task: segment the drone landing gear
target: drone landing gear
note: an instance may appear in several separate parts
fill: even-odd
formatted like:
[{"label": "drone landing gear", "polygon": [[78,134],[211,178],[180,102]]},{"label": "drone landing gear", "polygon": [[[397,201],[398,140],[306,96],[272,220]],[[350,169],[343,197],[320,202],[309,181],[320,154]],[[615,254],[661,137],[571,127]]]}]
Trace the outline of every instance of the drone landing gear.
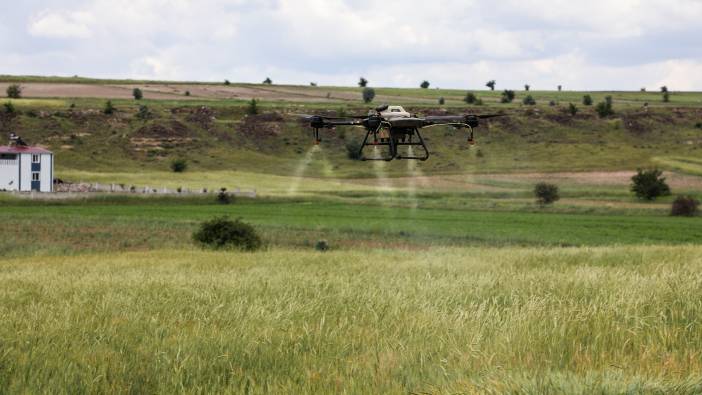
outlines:
[{"label": "drone landing gear", "polygon": [[[429,157],[429,152],[418,129],[415,128],[409,132],[395,132],[391,130],[386,138],[384,135],[379,138],[379,130],[369,130],[366,134],[359,152],[359,157],[364,161],[376,160],[391,161],[394,159],[402,159],[426,161]],[[365,156],[363,151],[366,146],[376,147],[381,146],[387,146],[387,155],[379,157],[374,157],[370,158]],[[423,150],[424,154],[420,156],[412,155],[402,155],[398,153],[398,146],[419,147]],[[413,135],[417,136],[418,141],[413,141]]]}]

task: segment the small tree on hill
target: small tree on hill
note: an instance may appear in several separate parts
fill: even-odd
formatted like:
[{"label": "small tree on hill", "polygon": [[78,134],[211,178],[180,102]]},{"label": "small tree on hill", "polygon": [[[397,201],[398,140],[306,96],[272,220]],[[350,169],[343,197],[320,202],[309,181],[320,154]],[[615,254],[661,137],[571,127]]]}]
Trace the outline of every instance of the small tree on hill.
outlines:
[{"label": "small tree on hill", "polygon": [[591,96],[592,95],[587,94],[583,96],[583,105],[587,106],[591,106],[593,104],[593,100]]},{"label": "small tree on hill", "polygon": [[112,100],[108,100],[105,104],[104,111],[103,109],[104,114],[110,115],[114,113],[116,110],[111,101]]},{"label": "small tree on hill", "polygon": [[679,196],[672,202],[671,213],[672,216],[685,216],[690,217],[694,216],[698,213],[698,209],[700,202],[694,198],[690,196]]},{"label": "small tree on hill", "polygon": [[524,87],[526,92],[530,91],[530,86],[529,84],[525,84]]},{"label": "small tree on hill", "polygon": [[17,99],[21,98],[22,94],[22,89],[20,85],[16,84],[12,84],[7,87],[6,91],[7,95],[8,98]]},{"label": "small tree on hill", "polygon": [[252,226],[243,222],[239,219],[233,221],[225,217],[218,217],[201,224],[199,228],[193,235],[193,240],[202,247],[217,249],[236,249],[246,251],[254,251],[260,249],[263,244],[261,238]]},{"label": "small tree on hill", "polygon": [[613,115],[614,113],[612,101],[612,97],[611,96],[607,96],[604,102],[601,102],[596,105],[595,109],[599,116],[602,118]]},{"label": "small tree on hill", "polygon": [[560,199],[558,187],[556,185],[544,182],[540,182],[535,185],[534,192],[538,204],[542,206],[546,205],[551,204]]},{"label": "small tree on hill", "polygon": [[362,98],[365,104],[366,103],[371,103],[373,100],[375,96],[375,91],[374,89],[369,87],[365,87],[362,92]]},{"label": "small tree on hill", "polygon": [[256,99],[254,98],[252,98],[248,103],[247,110],[247,114],[252,115],[257,115],[259,111],[258,110],[258,103]]},{"label": "small tree on hill", "polygon": [[660,88],[661,90],[663,102],[669,102],[670,100],[670,95],[667,86],[663,86]]},{"label": "small tree on hill", "polygon": [[231,85],[231,82],[227,79],[224,80],[224,85],[227,86]]},{"label": "small tree on hill", "polygon": [[135,100],[141,100],[143,97],[143,93],[141,89],[139,88],[134,88],[132,92],[133,96]]},{"label": "small tree on hill", "polygon": [[649,200],[655,200],[657,197],[670,195],[670,189],[666,182],[661,170],[655,168],[650,170],[638,169],[637,174],[632,177],[631,191],[640,199]]},{"label": "small tree on hill", "polygon": [[471,92],[467,92],[467,93],[463,100],[468,104],[472,104],[476,103],[477,99],[476,95],[475,94]]},{"label": "small tree on hill", "polygon": [[495,80],[491,80],[486,83],[486,86],[490,88],[491,91],[494,91],[496,86],[496,82]]},{"label": "small tree on hill", "polygon": [[170,167],[173,172],[180,173],[184,172],[187,170],[188,164],[186,160],[181,158],[177,158],[179,159],[175,159],[171,162]]},{"label": "small tree on hill", "polygon": [[267,77],[266,78],[263,82],[263,84],[271,85],[272,83],[272,82],[271,78]]},{"label": "small tree on hill", "polygon": [[422,89],[426,89],[429,88],[430,84],[427,80],[424,80],[420,85],[420,86]]},{"label": "small tree on hill", "polygon": [[514,100],[515,96],[515,92],[512,90],[504,90],[502,93],[501,99],[501,103],[510,103]]},{"label": "small tree on hill", "polygon": [[560,93],[562,90],[562,85],[558,85],[557,88]]},{"label": "small tree on hill", "polygon": [[445,101],[444,97],[439,97],[438,102],[439,105],[444,105],[445,103]]},{"label": "small tree on hill", "polygon": [[568,110],[571,116],[575,116],[577,114],[578,110],[577,106],[575,104],[571,103],[569,103]]},{"label": "small tree on hill", "polygon": [[368,80],[363,77],[360,77],[358,84],[359,87],[364,88],[367,86],[368,82]]},{"label": "small tree on hill", "polygon": [[531,95],[526,95],[528,96],[524,97],[523,102],[524,105],[536,105],[536,101],[535,100]]}]

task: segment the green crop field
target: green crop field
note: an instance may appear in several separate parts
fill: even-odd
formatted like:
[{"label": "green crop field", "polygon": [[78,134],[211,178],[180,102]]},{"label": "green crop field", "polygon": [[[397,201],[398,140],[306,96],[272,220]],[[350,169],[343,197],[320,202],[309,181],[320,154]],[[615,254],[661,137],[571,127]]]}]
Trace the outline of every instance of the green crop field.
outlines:
[{"label": "green crop field", "polygon": [[[0,193],[0,393],[513,393],[702,394],[702,217],[671,217],[671,203],[680,194],[702,199],[702,92],[671,92],[671,103],[663,103],[658,92],[610,92],[532,91],[537,106],[522,106],[523,90],[512,104],[499,104],[500,91],[474,91],[485,104],[471,107],[461,101],[468,90],[376,88],[376,102],[399,103],[416,114],[505,113],[476,129],[478,145],[468,146],[464,132],[438,127],[424,133],[432,155],[427,162],[365,162],[349,159],[348,150],[362,136],[359,128],[324,130],[322,145],[314,147],[309,129],[295,120],[298,113],[353,114],[367,112],[359,88],[92,79],[83,78],[0,76],[0,84],[18,83],[26,87],[25,96],[0,109],[0,134],[15,133],[56,153],[56,176],[69,185],[118,188],[116,193],[71,192],[51,195]],[[204,251],[191,237],[203,221],[224,216],[252,224],[265,246],[258,252]],[[636,168],[661,168],[673,194],[650,201],[638,200],[629,189]],[[532,190],[540,180],[557,184],[561,198],[552,205],[537,205]],[[602,118],[581,100],[590,93],[596,102],[613,95],[615,115]],[[222,205],[215,196],[221,188],[245,193]],[[180,174],[169,170],[174,159],[185,159],[188,168]],[[144,100],[129,99],[133,86],[144,89]],[[251,97],[259,98],[257,114],[248,114]],[[117,107],[114,114],[102,113],[107,99]],[[576,116],[565,111],[571,101],[579,107]],[[316,251],[323,240],[331,250]]]}]

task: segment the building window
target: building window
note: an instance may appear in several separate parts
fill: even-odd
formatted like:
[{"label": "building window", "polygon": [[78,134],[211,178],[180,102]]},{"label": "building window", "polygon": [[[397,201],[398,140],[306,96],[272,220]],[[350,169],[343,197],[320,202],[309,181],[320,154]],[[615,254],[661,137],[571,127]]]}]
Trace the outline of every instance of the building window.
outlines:
[{"label": "building window", "polygon": [[0,154],[0,160],[16,160],[16,154]]},{"label": "building window", "polygon": [[40,181],[40,173],[38,172],[33,172],[32,175],[32,181]]},{"label": "building window", "polygon": [[32,163],[40,163],[40,155],[34,154],[32,156]]}]

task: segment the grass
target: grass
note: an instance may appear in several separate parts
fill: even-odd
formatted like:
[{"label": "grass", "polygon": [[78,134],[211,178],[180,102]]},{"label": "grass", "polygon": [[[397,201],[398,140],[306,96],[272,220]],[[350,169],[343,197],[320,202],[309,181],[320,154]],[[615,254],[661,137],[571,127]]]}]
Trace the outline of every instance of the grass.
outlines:
[{"label": "grass", "polygon": [[276,249],[256,254],[174,251],[0,260],[0,314],[4,318],[0,331],[0,386],[5,392],[128,393],[427,393],[699,393],[702,389],[702,375],[699,289],[702,285],[701,247],[609,247],[565,249],[481,248],[316,253]]}]

